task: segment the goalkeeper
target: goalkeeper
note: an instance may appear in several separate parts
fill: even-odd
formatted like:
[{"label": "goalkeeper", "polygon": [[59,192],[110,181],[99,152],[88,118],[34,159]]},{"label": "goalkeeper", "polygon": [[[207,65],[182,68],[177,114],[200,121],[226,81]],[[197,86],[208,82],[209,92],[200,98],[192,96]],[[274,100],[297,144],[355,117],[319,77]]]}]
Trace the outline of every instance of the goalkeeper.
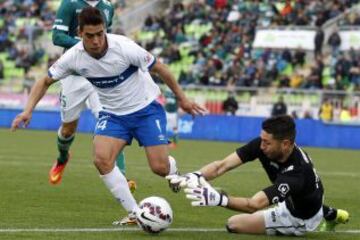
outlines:
[{"label": "goalkeeper", "polygon": [[[267,119],[263,122],[260,137],[254,139],[222,160],[213,162],[203,167],[200,171],[179,176],[174,175],[166,177],[173,183],[186,186],[185,191],[187,198],[191,200],[193,206],[220,206],[244,212],[243,214],[236,215],[229,218],[226,226],[228,231],[234,233],[280,235],[295,235],[300,236],[315,230],[320,224],[322,219],[325,218],[323,229],[333,230],[338,223],[346,223],[349,218],[348,212],[344,210],[331,208],[323,204],[324,188],[308,154],[294,143],[296,133],[294,120],[289,116],[284,115]],[[230,196],[222,192],[217,191],[205,180],[211,180],[222,175],[228,171],[255,159],[259,159],[272,184],[260,191],[250,198]],[[271,205],[275,206],[266,208]]]}]

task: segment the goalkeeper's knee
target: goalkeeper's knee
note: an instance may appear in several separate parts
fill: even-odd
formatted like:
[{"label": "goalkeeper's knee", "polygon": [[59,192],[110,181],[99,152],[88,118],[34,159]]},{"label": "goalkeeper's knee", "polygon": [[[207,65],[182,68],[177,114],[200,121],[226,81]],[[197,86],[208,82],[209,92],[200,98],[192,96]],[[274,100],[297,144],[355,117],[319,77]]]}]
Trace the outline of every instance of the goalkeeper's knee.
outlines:
[{"label": "goalkeeper's knee", "polygon": [[237,232],[228,225],[230,224],[226,224],[226,230],[230,233],[235,233]]}]

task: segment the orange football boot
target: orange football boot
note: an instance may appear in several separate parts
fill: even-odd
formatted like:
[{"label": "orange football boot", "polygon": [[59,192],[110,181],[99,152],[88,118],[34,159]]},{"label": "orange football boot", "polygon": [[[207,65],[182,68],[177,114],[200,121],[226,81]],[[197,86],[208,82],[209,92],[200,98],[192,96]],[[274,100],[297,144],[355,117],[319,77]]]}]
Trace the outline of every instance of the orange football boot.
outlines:
[{"label": "orange football boot", "polygon": [[70,158],[70,154],[69,153],[67,160],[66,159],[65,163],[60,163],[56,160],[54,164],[50,170],[49,173],[49,180],[50,184],[55,185],[62,183],[61,182],[63,173],[68,162]]}]

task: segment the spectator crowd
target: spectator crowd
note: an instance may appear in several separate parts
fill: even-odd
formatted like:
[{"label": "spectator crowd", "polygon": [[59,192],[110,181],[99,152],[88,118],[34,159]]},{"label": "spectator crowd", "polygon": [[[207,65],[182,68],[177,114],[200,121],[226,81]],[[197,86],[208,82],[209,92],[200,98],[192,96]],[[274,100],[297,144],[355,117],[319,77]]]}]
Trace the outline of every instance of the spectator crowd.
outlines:
[{"label": "spectator crowd", "polygon": [[[159,56],[168,64],[182,62],[183,57],[182,50],[184,46],[191,49],[187,53],[193,58],[191,62],[185,61],[179,76],[180,83],[185,84],[216,85],[224,86],[228,85],[257,87],[262,86],[272,86],[311,89],[332,89],[343,90],[353,87],[360,89],[358,66],[360,55],[356,50],[349,53],[338,53],[341,40],[336,30],[325,43],[320,27],[327,21],[338,16],[359,1],[351,0],[335,0],[331,1],[307,0],[286,1],[282,4],[277,1],[214,0],[202,1],[198,0],[175,4],[165,15],[148,16],[144,25],[144,31],[155,33],[153,38],[141,42],[151,51],[160,52]],[[293,50],[285,49],[253,49],[252,45],[257,27],[273,27],[275,26],[311,26],[319,29],[315,42],[316,47],[315,58],[310,53],[300,49]],[[207,26],[212,25],[198,37],[193,32],[189,32],[190,26]],[[358,17],[351,16],[343,24],[358,24]],[[333,54],[328,56],[323,54],[323,45],[327,45],[332,50]]]},{"label": "spectator crowd", "polygon": [[[192,84],[222,86],[247,86],[251,87],[270,86],[312,89],[335,89],[344,90],[350,88],[360,89],[360,54],[356,50],[345,53],[338,51],[341,43],[338,32],[334,32],[326,42],[321,27],[327,21],[338,16],[346,10],[359,2],[359,0],[293,0],[279,1],[269,0],[265,1],[255,0],[194,0],[175,4],[163,14],[154,16],[150,15],[145,20],[143,31],[153,33],[152,37],[145,41],[139,40],[148,50],[156,52],[165,63],[182,65],[178,75],[180,84]],[[15,61],[17,67],[25,68],[25,73],[44,56],[45,50],[36,45],[28,47],[29,39],[34,40],[44,32],[50,31],[55,15],[56,10],[51,1],[39,0],[5,0],[0,2],[0,52],[6,52],[9,59]],[[257,27],[271,28],[275,26],[306,26],[319,27],[315,39],[315,57],[302,49],[291,50],[287,49],[256,49],[252,47]],[[360,21],[359,13],[352,13],[343,20],[342,25],[358,25]],[[115,0],[115,5],[120,9],[126,6],[125,1]],[[332,49],[333,54],[327,56],[322,49],[325,45]]]}]

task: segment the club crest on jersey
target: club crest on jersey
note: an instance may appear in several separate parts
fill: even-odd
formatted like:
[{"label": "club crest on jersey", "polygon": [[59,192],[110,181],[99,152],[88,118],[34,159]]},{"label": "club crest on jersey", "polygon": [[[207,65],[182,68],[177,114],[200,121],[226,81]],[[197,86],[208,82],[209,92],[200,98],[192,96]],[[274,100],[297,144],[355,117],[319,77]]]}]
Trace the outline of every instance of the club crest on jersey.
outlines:
[{"label": "club crest on jersey", "polygon": [[288,192],[289,192],[290,188],[288,184],[286,183],[281,183],[278,188],[278,191],[281,193],[282,197],[285,197]]},{"label": "club crest on jersey", "polygon": [[151,59],[152,61],[152,56],[149,54],[147,54],[144,58],[145,63],[148,63],[146,64],[150,63]]}]

